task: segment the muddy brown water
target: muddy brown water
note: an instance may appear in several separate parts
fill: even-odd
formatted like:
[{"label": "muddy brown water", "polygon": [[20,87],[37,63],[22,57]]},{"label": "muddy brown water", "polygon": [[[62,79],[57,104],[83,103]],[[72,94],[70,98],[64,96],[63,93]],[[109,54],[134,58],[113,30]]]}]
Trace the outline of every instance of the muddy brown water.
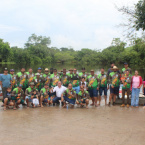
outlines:
[{"label": "muddy brown water", "polygon": [[94,107],[89,107],[89,109],[83,108],[79,108],[75,107],[74,109],[64,109],[58,106],[52,107],[53,106],[41,108],[22,108],[15,110],[10,109],[4,112],[0,107],[0,145],[145,145],[145,111],[142,107],[136,108],[121,108],[118,106],[114,106],[110,107],[102,105],[102,106],[96,108]]}]

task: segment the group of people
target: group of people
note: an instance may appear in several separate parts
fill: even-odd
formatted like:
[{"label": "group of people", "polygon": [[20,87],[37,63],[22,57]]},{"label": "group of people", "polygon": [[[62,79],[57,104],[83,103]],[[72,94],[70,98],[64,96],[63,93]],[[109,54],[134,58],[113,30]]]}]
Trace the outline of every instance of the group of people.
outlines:
[{"label": "group of people", "polygon": [[3,97],[3,104],[2,106],[5,111],[9,106],[13,106],[14,110],[18,108],[21,103],[24,106],[30,107],[31,104],[34,108],[37,106],[43,107],[45,105],[52,105],[54,106],[61,103],[61,105],[65,108],[69,102],[72,108],[76,104],[80,106],[80,107],[84,107],[88,108],[89,102],[90,97],[93,102],[89,105],[97,107],[101,102],[101,98],[103,94],[105,98],[105,105],[107,105],[107,95],[108,89],[110,89],[110,93],[108,106],[110,106],[113,99],[112,105],[114,105],[117,97],[119,93],[119,88],[122,83],[122,103],[121,107],[125,107],[125,93],[127,93],[127,107],[129,107],[129,96],[131,91],[131,107],[138,107],[139,103],[139,94],[141,86],[143,85],[143,91],[145,95],[145,80],[143,81],[141,76],[138,75],[137,69],[132,77],[132,72],[127,63],[124,63],[124,67],[120,72],[113,62],[110,68],[106,74],[104,68],[101,68],[101,73],[96,75],[93,69],[88,74],[85,69],[86,68],[82,68],[82,72],[78,73],[76,68],[68,70],[68,72],[65,68],[59,72],[55,69],[51,68],[52,69],[45,68],[44,73],[42,73],[42,69],[39,67],[36,74],[31,67],[27,73],[23,67],[19,73],[15,73],[14,69],[10,69],[10,74],[8,74],[8,69],[4,67],[4,73],[0,75],[0,84],[2,89]]}]

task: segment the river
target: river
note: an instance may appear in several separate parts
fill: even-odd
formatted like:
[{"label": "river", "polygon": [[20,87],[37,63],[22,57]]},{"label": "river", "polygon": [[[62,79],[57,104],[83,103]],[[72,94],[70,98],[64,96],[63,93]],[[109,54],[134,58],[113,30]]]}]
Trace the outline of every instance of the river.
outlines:
[{"label": "river", "polygon": [[[20,64],[1,64],[0,67],[0,73],[3,73],[3,68],[7,67],[10,71],[10,69],[15,69],[15,72],[19,72],[22,67],[24,67],[26,70],[27,72],[30,67],[33,68],[34,73],[35,72],[37,72],[37,68],[40,67],[41,67],[43,71],[46,68],[55,68],[59,71],[63,69],[64,68],[66,68],[68,70],[71,68],[75,68],[79,71],[77,72],[80,72],[82,67],[85,67],[86,68],[86,72],[90,72],[91,69],[95,69],[94,70],[97,75],[99,73],[101,68],[104,67],[104,68],[107,73],[108,68],[111,66],[107,65],[109,66],[92,65],[94,66],[89,65],[85,65],[71,64],[60,64],[54,63],[56,64],[40,64],[32,65],[26,64],[28,65]],[[134,75],[134,71],[137,70],[139,71],[139,75],[141,75],[144,79],[145,72],[145,68],[144,66],[140,67],[137,67],[136,65],[136,67],[132,65],[132,66],[129,67],[133,70],[132,71]],[[124,67],[123,65],[119,65],[118,67],[120,70]]]}]

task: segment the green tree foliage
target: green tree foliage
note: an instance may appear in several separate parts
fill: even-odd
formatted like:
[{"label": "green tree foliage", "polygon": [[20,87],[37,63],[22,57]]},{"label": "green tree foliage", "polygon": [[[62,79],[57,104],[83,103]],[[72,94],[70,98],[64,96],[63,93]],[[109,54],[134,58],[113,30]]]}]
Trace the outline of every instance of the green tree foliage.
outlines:
[{"label": "green tree foliage", "polygon": [[[33,34],[28,40],[26,44],[25,43],[25,48],[12,47],[10,48],[9,44],[1,39],[0,40],[0,57],[1,61],[6,62],[11,61],[9,62],[14,62],[18,64],[39,64],[44,63],[42,64],[59,63],[75,63],[84,65],[85,64],[92,65],[96,65],[100,64],[107,65],[111,63],[111,62],[115,62],[117,64],[122,64],[123,62],[127,62],[134,65],[142,65],[143,67],[145,60],[145,37],[139,38],[134,38],[132,41],[132,46],[126,48],[126,43],[125,43],[118,38],[113,39],[111,45],[101,51],[89,49],[87,48],[83,48],[80,50],[75,51],[73,48],[67,48],[63,47],[59,49],[55,47],[49,47],[50,43],[50,38],[48,37],[37,36]],[[45,42],[46,43],[41,43],[41,42]],[[45,41],[46,39],[47,37],[47,41]]]},{"label": "green tree foliage", "polygon": [[122,8],[117,8],[118,10],[119,11],[127,16],[128,22],[124,24],[123,25],[123,26],[127,26],[128,35],[129,37],[132,33],[132,32],[136,30],[137,31],[139,31],[141,29],[143,32],[145,29],[145,0],[139,0],[137,4],[136,5],[135,3],[133,8],[126,6],[120,7]]}]

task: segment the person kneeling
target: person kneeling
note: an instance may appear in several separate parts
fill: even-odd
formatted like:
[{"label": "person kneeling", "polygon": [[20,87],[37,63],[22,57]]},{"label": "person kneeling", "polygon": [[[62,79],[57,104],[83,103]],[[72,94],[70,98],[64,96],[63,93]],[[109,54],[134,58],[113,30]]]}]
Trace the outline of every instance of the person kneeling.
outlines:
[{"label": "person kneeling", "polygon": [[83,86],[80,86],[80,91],[78,95],[78,100],[75,102],[79,105],[81,105],[81,107],[85,107],[84,106],[86,103],[86,108],[88,108],[89,100],[89,95],[88,91],[85,91]]},{"label": "person kneeling", "polygon": [[32,107],[35,108],[37,106],[41,106],[39,104],[39,100],[38,95],[39,95],[35,89],[31,96],[32,102]]},{"label": "person kneeling", "polygon": [[22,86],[20,83],[18,87],[13,89],[12,94],[12,98],[14,105],[14,111],[17,107],[18,109],[20,104],[24,104],[24,91],[22,90]]},{"label": "person kneeling", "polygon": [[64,105],[63,108],[67,107],[66,106],[66,102],[64,101],[66,101],[72,105],[72,109],[74,107],[76,99],[76,93],[72,88],[72,84],[69,84],[68,87],[69,88],[65,90],[63,98]]},{"label": "person kneeling", "polygon": [[43,107],[42,103],[48,103],[48,106],[51,102],[51,100],[49,96],[49,86],[50,85],[46,84],[45,83],[44,88],[41,89],[40,94],[41,94],[40,101],[40,106]]},{"label": "person kneeling", "polygon": [[14,104],[11,98],[11,88],[7,88],[6,96],[2,101],[4,104],[4,109],[2,110],[6,110],[8,108],[6,107],[13,106],[14,106]]}]

